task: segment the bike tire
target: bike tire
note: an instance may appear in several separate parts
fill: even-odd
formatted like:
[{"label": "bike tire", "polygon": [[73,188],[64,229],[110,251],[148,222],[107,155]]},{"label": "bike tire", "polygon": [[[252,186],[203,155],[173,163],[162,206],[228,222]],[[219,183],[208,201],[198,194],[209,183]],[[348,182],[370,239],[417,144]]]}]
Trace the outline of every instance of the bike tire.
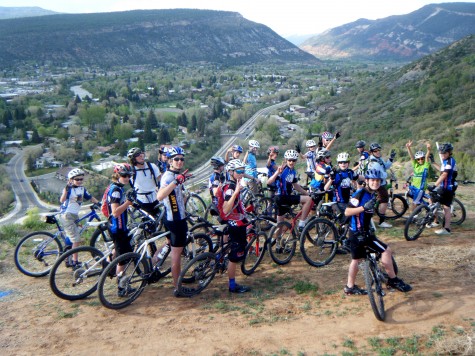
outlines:
[{"label": "bike tire", "polygon": [[14,261],[17,268],[21,273],[31,277],[42,277],[47,275],[56,261],[63,252],[63,247],[60,241],[56,236],[49,232],[43,231],[31,233],[22,238],[15,247],[14,256]]},{"label": "bike tire", "polygon": [[204,219],[213,225],[218,225],[220,224],[218,218],[219,220],[219,216],[211,215],[210,208],[211,210],[211,205],[209,205],[206,209],[204,217]]},{"label": "bike tire", "polygon": [[464,206],[460,200],[456,198],[454,198],[452,204],[451,212],[452,216],[451,220],[451,224],[456,225],[460,225],[465,221],[466,217],[466,210]]},{"label": "bike tire", "polygon": [[[203,233],[194,234],[195,244],[196,249],[194,255],[190,248],[190,242],[185,246],[182,255],[181,266],[185,266],[195,257],[199,254],[209,252],[213,252],[213,245],[212,241],[210,237]],[[188,276],[183,276],[183,283],[192,283],[194,279],[189,279]]]},{"label": "bike tire", "polygon": [[211,283],[217,271],[216,266],[216,257],[214,253],[206,252],[195,256],[182,270],[178,279],[177,286],[177,290],[180,295],[187,297],[191,297],[200,293]]},{"label": "bike tire", "polygon": [[386,316],[384,304],[384,296],[383,283],[380,277],[380,273],[377,268],[375,264],[370,260],[366,259],[364,263],[364,276],[365,280],[366,288],[372,309],[376,318],[380,321],[384,321]]},{"label": "bike tire", "polygon": [[104,247],[106,247],[105,244],[108,243],[112,242],[112,239],[110,235],[107,227],[107,223],[104,223],[97,227],[97,228],[93,233],[91,236],[90,242],[89,244],[90,246],[100,250]]},{"label": "bike tire", "polygon": [[267,247],[266,245],[267,241],[267,235],[262,232],[256,233],[258,234],[253,233],[245,249],[245,255],[244,259],[241,264],[241,269],[242,273],[246,275],[250,275],[254,273],[264,257]]},{"label": "bike tire", "polygon": [[[114,259],[104,270],[99,279],[97,291],[101,304],[107,308],[116,310],[121,309],[129,305],[139,297],[148,283],[148,278],[150,273],[148,261],[144,258],[142,260],[140,254],[132,252],[128,252]],[[126,263],[123,265],[124,269],[120,281],[124,280],[123,288],[129,288],[136,289],[124,297],[118,296],[118,277],[110,277],[115,275],[116,267],[121,263]]]},{"label": "bike tire", "polygon": [[[99,278],[107,264],[104,260],[95,266],[94,265],[104,257],[104,254],[96,248],[89,246],[80,246],[80,247],[69,250],[62,254],[52,267],[49,277],[49,282],[51,289],[55,295],[62,299],[69,300],[73,300],[84,299],[96,291]],[[73,270],[71,267],[67,267],[66,263],[73,254],[78,254],[78,259],[81,263],[81,267]]]},{"label": "bike tire", "polygon": [[321,267],[327,265],[332,261],[336,253],[338,245],[338,239],[339,235],[335,226],[331,221],[321,218],[316,218],[306,224],[306,225],[300,236],[300,250],[306,262],[313,267]]},{"label": "bike tire", "polygon": [[204,201],[200,196],[195,193],[190,193],[190,194],[185,204],[185,210],[192,215],[196,215],[204,218],[207,207]]},{"label": "bike tire", "polygon": [[[386,211],[385,216],[387,220],[394,220],[399,218],[403,216],[406,212],[408,208],[408,204],[406,200],[402,195],[398,194],[393,194],[392,198],[391,198]],[[377,215],[381,217],[381,215],[377,209]]]},{"label": "bike tire", "polygon": [[[271,229],[269,235],[269,239],[267,245],[269,253],[272,259],[276,264],[280,265],[284,265],[290,262],[295,253],[297,241],[297,236],[296,238],[295,232],[290,223],[286,221],[280,222]],[[279,237],[277,235],[280,229]]]},{"label": "bike tire", "polygon": [[423,232],[426,227],[426,224],[431,222],[430,209],[425,205],[419,205],[412,213],[409,217],[405,223],[404,232],[404,236],[407,241],[413,241],[420,237],[421,233]]}]

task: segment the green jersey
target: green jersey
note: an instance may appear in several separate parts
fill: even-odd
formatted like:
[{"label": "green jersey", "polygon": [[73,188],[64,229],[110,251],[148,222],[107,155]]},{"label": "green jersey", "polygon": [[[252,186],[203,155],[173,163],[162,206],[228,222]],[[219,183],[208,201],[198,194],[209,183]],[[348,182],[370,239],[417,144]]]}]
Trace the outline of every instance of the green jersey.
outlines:
[{"label": "green jersey", "polygon": [[418,161],[414,159],[412,162],[414,173],[412,181],[412,185],[417,188],[425,190],[427,187],[427,179],[429,171],[430,166],[430,162],[425,162],[422,164],[418,163]]}]

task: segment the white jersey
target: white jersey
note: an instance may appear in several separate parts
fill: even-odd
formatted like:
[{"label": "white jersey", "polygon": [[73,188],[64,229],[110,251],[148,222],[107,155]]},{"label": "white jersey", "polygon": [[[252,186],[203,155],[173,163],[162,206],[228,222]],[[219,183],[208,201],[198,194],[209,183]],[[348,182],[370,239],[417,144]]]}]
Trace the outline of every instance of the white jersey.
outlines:
[{"label": "white jersey", "polygon": [[71,187],[67,194],[65,202],[61,206],[61,210],[62,214],[68,213],[78,215],[82,204],[84,200],[90,200],[92,197],[88,192],[84,186],[80,186],[78,187]]},{"label": "white jersey", "polygon": [[[134,173],[131,179],[134,189],[137,193],[137,200],[142,203],[152,203],[156,201],[157,189],[157,183],[155,179],[161,174],[157,166],[154,163],[146,162],[145,161],[144,168],[133,167]],[[153,175],[151,171],[151,170],[153,170]]]},{"label": "white jersey", "polygon": [[[181,185],[177,185],[168,196],[163,199],[164,204],[166,209],[166,221],[180,221],[186,218],[183,190]],[[166,171],[162,176],[160,183],[161,189],[166,187],[170,184],[175,180],[176,174],[171,171]]]}]

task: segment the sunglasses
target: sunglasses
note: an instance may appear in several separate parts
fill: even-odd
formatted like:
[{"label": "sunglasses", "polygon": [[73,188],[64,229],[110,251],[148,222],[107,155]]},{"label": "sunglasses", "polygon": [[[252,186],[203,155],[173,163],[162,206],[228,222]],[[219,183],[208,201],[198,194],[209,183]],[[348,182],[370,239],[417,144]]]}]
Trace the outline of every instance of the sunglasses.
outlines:
[{"label": "sunglasses", "polygon": [[75,178],[72,180],[77,181],[82,181],[85,179],[81,178],[77,178],[79,179]]},{"label": "sunglasses", "polygon": [[291,162],[295,162],[298,160],[294,159],[289,159],[286,161]]},{"label": "sunglasses", "polygon": [[379,149],[375,149],[377,150],[373,150],[372,152],[380,152],[382,150]]},{"label": "sunglasses", "polygon": [[172,159],[177,162],[179,161],[183,161],[182,162],[186,160],[184,158],[180,158],[176,157]]},{"label": "sunglasses", "polygon": [[121,177],[126,178],[131,178],[131,175],[129,174],[120,174]]},{"label": "sunglasses", "polygon": [[421,161],[419,160],[424,160],[426,158],[419,158],[416,160]]},{"label": "sunglasses", "polygon": [[340,164],[349,164],[349,161],[343,161],[341,162],[337,162]]},{"label": "sunglasses", "polygon": [[244,174],[245,172],[245,170],[235,170],[235,173],[238,174]]},{"label": "sunglasses", "polygon": [[145,153],[143,152],[139,152],[133,155],[135,156],[132,157],[137,157]]}]

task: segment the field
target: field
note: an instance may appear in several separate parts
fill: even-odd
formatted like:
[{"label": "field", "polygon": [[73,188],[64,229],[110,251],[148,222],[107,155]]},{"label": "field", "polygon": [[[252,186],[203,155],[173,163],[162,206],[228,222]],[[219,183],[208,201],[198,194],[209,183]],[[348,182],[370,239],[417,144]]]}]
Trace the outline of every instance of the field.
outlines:
[{"label": "field", "polygon": [[[342,289],[346,282],[349,259],[348,255],[338,255],[330,265],[319,269],[308,266],[299,254],[286,266],[276,266],[267,255],[255,274],[249,277],[238,275],[238,281],[252,287],[252,292],[244,295],[231,295],[227,290],[227,276],[217,276],[208,289],[198,296],[190,299],[173,298],[171,280],[148,286],[139,299],[123,310],[113,311],[103,308],[95,295],[85,300],[70,302],[56,298],[50,290],[47,278],[34,279],[22,275],[15,269],[12,256],[14,244],[3,241],[0,266],[0,292],[12,292],[0,299],[0,352],[4,355],[62,355],[116,354],[205,355],[396,355],[419,354],[475,354],[475,233],[475,194],[472,187],[462,186],[457,194],[468,210],[468,217],[462,226],[454,228],[451,236],[428,234],[413,242],[404,241],[402,230],[404,219],[397,220],[393,229],[378,232],[380,237],[392,245],[400,270],[400,277],[413,286],[413,291],[406,294],[394,291],[386,296],[387,319],[385,323],[375,320],[367,296],[344,296]],[[364,284],[361,272],[356,280],[359,285]]]}]

